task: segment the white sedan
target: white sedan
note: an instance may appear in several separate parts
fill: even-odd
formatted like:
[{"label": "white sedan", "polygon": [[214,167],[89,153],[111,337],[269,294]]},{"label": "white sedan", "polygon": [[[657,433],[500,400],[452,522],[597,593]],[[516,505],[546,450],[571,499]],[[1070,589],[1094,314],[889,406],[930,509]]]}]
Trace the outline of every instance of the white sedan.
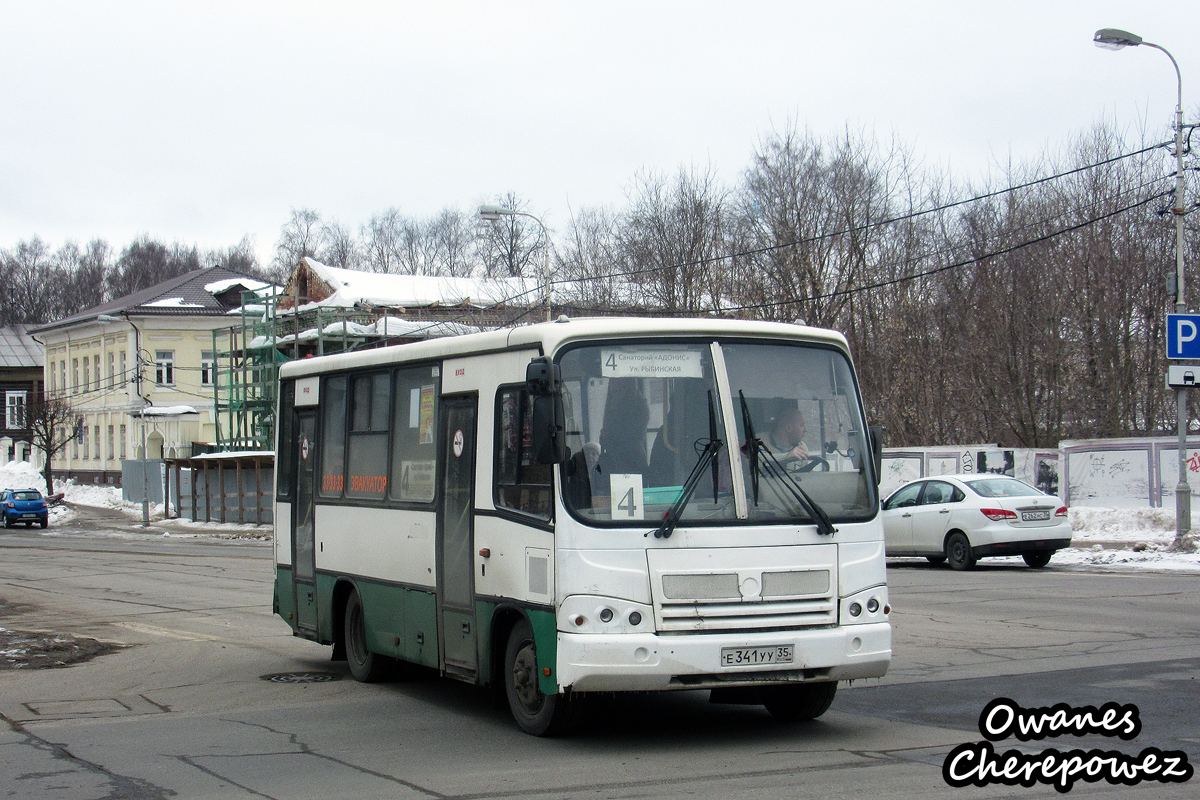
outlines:
[{"label": "white sedan", "polygon": [[1054,552],[1070,545],[1072,530],[1067,518],[1067,508],[1059,503],[1058,499],[1012,477],[994,474],[961,474],[932,477],[913,481],[899,488],[882,504],[887,556],[923,556],[933,563],[948,561],[951,568],[961,570],[971,569],[979,557],[1021,555],[1030,567],[1041,568],[1049,562]]}]

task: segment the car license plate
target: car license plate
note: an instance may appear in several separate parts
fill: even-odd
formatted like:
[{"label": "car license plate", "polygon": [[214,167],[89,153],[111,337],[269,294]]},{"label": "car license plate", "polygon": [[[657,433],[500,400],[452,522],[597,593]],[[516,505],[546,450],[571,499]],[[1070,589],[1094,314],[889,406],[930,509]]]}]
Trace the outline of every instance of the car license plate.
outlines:
[{"label": "car license plate", "polygon": [[24,513],[26,514],[22,514],[22,518],[38,518],[39,516],[38,514],[34,513]]},{"label": "car license plate", "polygon": [[1023,521],[1044,521],[1050,519],[1050,511],[1046,510],[1047,511],[1034,511],[1022,512],[1021,517]]},{"label": "car license plate", "polygon": [[793,645],[788,644],[763,647],[729,647],[721,649],[721,663],[723,667],[740,666],[749,666],[788,663],[793,662]]}]

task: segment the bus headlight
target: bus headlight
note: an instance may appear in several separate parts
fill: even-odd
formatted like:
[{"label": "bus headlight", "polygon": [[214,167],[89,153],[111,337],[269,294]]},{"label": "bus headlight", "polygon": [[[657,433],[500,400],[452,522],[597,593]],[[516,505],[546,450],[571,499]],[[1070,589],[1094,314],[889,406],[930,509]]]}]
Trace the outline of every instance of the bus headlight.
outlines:
[{"label": "bus headlight", "polygon": [[652,632],[652,607],[623,599],[590,595],[572,595],[564,600],[558,611],[559,630],[572,633],[608,634]]},{"label": "bus headlight", "polygon": [[842,598],[840,603],[841,613],[840,624],[862,624],[882,622],[887,620],[890,609],[888,602],[887,586],[876,586]]}]

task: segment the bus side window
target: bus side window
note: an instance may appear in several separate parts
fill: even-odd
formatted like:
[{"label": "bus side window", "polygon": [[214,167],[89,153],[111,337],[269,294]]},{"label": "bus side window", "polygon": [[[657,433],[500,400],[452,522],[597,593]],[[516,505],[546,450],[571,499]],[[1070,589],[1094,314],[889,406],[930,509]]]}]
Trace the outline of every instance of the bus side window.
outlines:
[{"label": "bus side window", "polygon": [[298,444],[294,439],[297,435],[294,406],[295,382],[291,380],[281,382],[280,395],[278,429],[277,461],[278,467],[277,493],[281,499],[291,497],[296,451]]},{"label": "bus side window", "polygon": [[551,465],[538,464],[532,454],[532,402],[523,385],[517,386],[501,387],[497,396],[494,470],[495,474],[494,499],[497,507],[506,508],[547,519],[551,516],[552,479],[553,471]]},{"label": "bus side window", "polygon": [[345,451],[347,416],[347,378],[343,375],[326,379],[321,396],[321,447],[319,452],[321,459],[321,478],[317,488],[319,496],[329,498],[340,498],[343,494],[345,470]]},{"label": "bus side window", "polygon": [[396,374],[394,412],[391,427],[391,479],[389,485],[389,497],[394,500],[419,503],[428,503],[434,501],[437,451],[436,444],[437,431],[436,414],[439,386],[438,372],[436,368],[426,366],[398,370]]}]

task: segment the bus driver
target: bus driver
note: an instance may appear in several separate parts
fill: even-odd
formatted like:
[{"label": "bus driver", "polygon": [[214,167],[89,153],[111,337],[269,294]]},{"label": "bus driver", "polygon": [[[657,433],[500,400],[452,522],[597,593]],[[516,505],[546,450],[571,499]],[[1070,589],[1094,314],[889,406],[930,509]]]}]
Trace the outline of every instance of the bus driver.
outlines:
[{"label": "bus driver", "polygon": [[797,408],[788,408],[777,416],[774,429],[770,433],[766,443],[771,452],[780,460],[794,458],[803,462],[808,460],[810,456],[808,451],[802,440],[806,430],[806,424],[804,414]]}]

